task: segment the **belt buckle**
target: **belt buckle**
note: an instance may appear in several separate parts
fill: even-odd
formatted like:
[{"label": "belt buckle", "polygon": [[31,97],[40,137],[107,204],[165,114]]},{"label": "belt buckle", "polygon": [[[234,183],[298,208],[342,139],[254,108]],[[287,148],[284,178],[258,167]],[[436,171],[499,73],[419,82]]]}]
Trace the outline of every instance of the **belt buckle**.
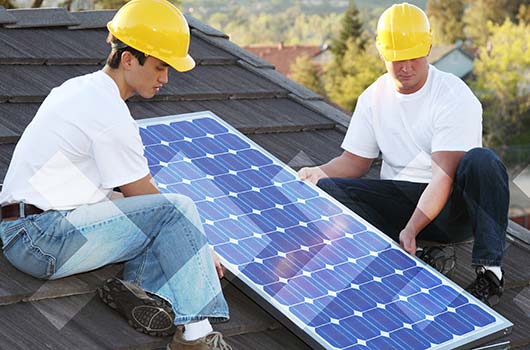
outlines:
[{"label": "belt buckle", "polygon": [[19,218],[25,218],[25,203],[21,202],[19,204]]}]

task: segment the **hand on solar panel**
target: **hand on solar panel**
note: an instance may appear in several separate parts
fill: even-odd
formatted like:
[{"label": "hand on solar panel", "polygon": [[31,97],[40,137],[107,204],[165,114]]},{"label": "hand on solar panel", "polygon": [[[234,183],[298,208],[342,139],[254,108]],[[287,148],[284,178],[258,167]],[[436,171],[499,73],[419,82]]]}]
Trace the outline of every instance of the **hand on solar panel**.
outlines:
[{"label": "hand on solar panel", "polygon": [[320,167],[316,166],[318,167],[306,167],[299,170],[298,173],[300,180],[304,181],[308,181],[311,183],[316,185],[320,179],[325,178],[328,176],[322,171]]},{"label": "hand on solar panel", "polygon": [[406,228],[401,231],[399,237],[399,241],[402,248],[410,254],[414,255],[416,252],[416,233],[406,227]]},{"label": "hand on solar panel", "polygon": [[214,248],[210,248],[211,254],[219,279],[223,278],[224,276],[225,267],[223,266],[222,265],[218,256],[213,249]]}]

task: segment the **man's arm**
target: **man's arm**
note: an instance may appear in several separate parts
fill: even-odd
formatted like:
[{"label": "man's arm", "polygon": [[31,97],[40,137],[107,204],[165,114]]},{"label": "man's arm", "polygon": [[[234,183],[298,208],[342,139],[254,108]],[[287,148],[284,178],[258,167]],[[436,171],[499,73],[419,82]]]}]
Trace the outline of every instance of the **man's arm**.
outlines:
[{"label": "man's arm", "polygon": [[419,200],[416,208],[406,226],[400,233],[399,239],[402,247],[411,254],[415,254],[416,250],[416,237],[429,223],[435,219],[442,210],[452,192],[453,182],[458,164],[466,152],[460,151],[442,151],[432,153],[432,179],[425,189]]},{"label": "man's arm", "polygon": [[120,186],[120,189],[124,197],[136,196],[141,195],[152,194],[156,194],[160,193],[158,189],[154,180],[150,174],[149,174],[144,177],[136,181]]},{"label": "man's arm", "polygon": [[332,177],[345,178],[358,178],[362,176],[370,169],[373,159],[361,157],[345,150],[341,155],[333,159],[327,163],[316,167],[308,167],[300,169],[298,173],[300,179],[308,181],[315,184],[322,178]]}]

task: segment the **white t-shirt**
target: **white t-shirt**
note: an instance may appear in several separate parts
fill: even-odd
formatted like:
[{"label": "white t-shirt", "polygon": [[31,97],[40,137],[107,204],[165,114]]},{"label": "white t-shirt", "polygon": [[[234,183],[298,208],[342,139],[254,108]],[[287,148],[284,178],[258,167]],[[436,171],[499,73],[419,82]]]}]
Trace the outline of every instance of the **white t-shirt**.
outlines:
[{"label": "white t-shirt", "polygon": [[429,66],[427,81],[421,89],[411,94],[402,94],[398,92],[392,79],[388,73],[384,74],[360,95],[342,146],[344,150],[365,158],[376,158],[381,151],[383,162],[381,172],[381,179],[388,179],[424,183],[429,183],[432,177],[431,153],[441,151],[466,151],[482,145],[482,108],[480,102],[464,82],[452,74],[440,71],[433,66]]},{"label": "white t-shirt", "polygon": [[101,70],[93,73],[71,79],[53,89],[42,104],[33,120],[27,127],[17,145],[7,173],[0,197],[0,203],[4,205],[16,202],[23,202],[32,204],[44,210],[53,209],[62,210],[73,209],[82,205],[96,203],[108,199],[113,188],[138,180],[149,173],[137,124],[131,116],[128,107],[122,99],[118,87],[112,78]]}]

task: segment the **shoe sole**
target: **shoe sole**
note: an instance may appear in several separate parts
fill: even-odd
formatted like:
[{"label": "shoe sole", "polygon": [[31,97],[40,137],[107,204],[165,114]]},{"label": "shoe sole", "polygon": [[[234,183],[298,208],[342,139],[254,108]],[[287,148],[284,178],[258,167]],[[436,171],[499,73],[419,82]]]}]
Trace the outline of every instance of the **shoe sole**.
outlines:
[{"label": "shoe sole", "polygon": [[101,287],[97,291],[100,298],[105,304],[121,313],[127,320],[129,325],[138,331],[152,336],[163,337],[172,335],[175,331],[175,326],[173,323],[175,315],[171,308],[165,300],[157,300],[155,295],[152,299],[146,299],[138,297],[130,290],[118,279],[110,279]]}]

